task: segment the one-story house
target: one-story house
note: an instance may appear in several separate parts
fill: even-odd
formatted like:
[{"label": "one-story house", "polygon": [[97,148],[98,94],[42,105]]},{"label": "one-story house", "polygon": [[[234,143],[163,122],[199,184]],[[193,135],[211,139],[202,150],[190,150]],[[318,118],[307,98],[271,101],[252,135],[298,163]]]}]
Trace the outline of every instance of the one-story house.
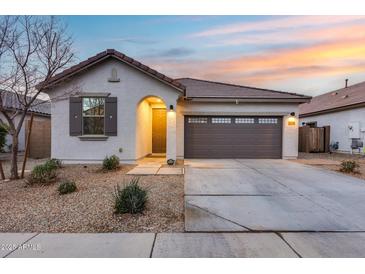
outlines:
[{"label": "one-story house", "polygon": [[[52,126],[52,157],[71,163],[100,162],[107,155],[117,155],[122,161],[133,162],[148,155],[166,155],[166,159],[201,158],[296,158],[298,154],[298,104],[309,101],[310,97],[293,93],[187,78],[173,79],[113,49],[108,49],[62,72],[51,79],[47,92],[51,98]],[[57,100],[52,98],[59,98],[77,86],[78,92]]]},{"label": "one-story house", "polygon": [[[27,135],[27,128],[32,112],[34,116],[33,121],[31,144],[31,155],[36,158],[50,157],[51,138],[50,134],[51,112],[51,106],[49,101],[45,101],[40,99],[36,99],[30,108],[26,116],[19,134],[18,139],[19,142],[18,149],[21,152],[25,150],[25,147]],[[1,90],[0,93],[4,105],[10,115],[12,115],[17,110],[21,112],[23,108],[20,103],[15,93],[9,91]],[[9,151],[12,144],[12,139],[9,133],[6,138],[6,146],[5,151]],[[20,113],[14,118],[15,125],[19,124],[20,117]],[[0,120],[7,124],[5,117],[0,112]]]},{"label": "one-story house", "polygon": [[338,142],[338,151],[347,153],[352,152],[357,152],[361,151],[361,148],[352,150],[353,140],[360,141],[359,144],[364,143],[365,139],[365,81],[351,86],[347,86],[347,80],[344,88],[329,92],[312,98],[311,102],[301,104],[299,108],[300,125],[319,126],[317,127],[330,126],[330,141],[333,145]]}]

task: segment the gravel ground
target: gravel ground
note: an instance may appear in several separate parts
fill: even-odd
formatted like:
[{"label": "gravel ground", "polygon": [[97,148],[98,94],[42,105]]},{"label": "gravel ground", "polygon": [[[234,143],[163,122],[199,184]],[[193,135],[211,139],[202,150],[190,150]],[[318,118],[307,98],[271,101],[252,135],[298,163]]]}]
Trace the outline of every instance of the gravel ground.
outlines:
[{"label": "gravel ground", "polygon": [[299,153],[298,159],[293,161],[301,163],[315,166],[335,171],[339,172],[340,166],[342,160],[356,160],[360,165],[359,169],[357,173],[349,173],[348,175],[363,179],[365,180],[365,156],[358,155],[354,155],[338,153]]},{"label": "gravel ground", "polygon": [[[184,182],[183,175],[173,176],[140,176],[140,185],[149,190],[149,197],[145,213],[134,215],[128,214],[118,215],[114,214],[114,201],[113,193],[116,185],[128,182],[133,176],[124,174],[135,166],[131,165],[125,165],[118,171],[105,173],[100,170],[100,166],[92,165],[85,167],[81,165],[70,165],[59,170],[58,182],[43,186],[27,186],[23,180],[0,182],[0,232],[182,232],[184,228],[183,202],[184,188]],[[75,180],[78,188],[76,192],[65,195],[58,195],[57,188],[60,180],[65,178]]]},{"label": "gravel ground", "polygon": [[[10,159],[10,154],[6,153],[0,153],[0,158],[3,159],[7,159],[2,162],[3,166],[4,172],[6,178],[9,178],[10,176]],[[35,165],[38,165],[43,163],[49,159],[34,159],[28,158],[27,161],[25,169],[25,174],[29,174],[30,170],[32,170]],[[23,163],[23,153],[19,153],[18,158],[18,167],[19,175],[20,175]]]}]

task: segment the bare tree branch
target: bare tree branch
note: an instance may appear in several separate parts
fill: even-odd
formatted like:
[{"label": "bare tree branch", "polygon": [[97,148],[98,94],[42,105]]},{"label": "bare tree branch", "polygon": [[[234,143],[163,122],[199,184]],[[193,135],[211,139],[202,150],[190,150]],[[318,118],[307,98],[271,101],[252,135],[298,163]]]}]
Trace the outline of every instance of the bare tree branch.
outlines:
[{"label": "bare tree branch", "polygon": [[[16,105],[11,111],[6,100],[7,96],[1,96],[0,105],[0,111],[4,116],[13,138],[12,178],[18,178],[16,163],[17,145],[18,142],[17,137],[22,127],[25,117],[30,110],[46,102],[39,100],[39,96],[46,91],[52,77],[66,68],[74,61],[74,54],[72,48],[72,38],[67,33],[66,27],[55,17],[23,16],[18,17],[10,16],[0,17],[0,95],[5,92],[10,92],[16,97]],[[70,92],[77,92],[77,88],[70,88]],[[19,122],[15,124],[14,118],[19,116]],[[68,91],[64,94],[71,95]]]}]

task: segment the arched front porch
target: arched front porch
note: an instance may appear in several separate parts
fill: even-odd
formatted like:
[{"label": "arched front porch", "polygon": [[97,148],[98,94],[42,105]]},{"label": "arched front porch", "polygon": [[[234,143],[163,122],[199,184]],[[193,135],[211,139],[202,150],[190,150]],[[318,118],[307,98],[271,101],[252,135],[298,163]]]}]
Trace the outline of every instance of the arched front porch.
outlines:
[{"label": "arched front porch", "polygon": [[157,96],[152,95],[143,98],[137,105],[136,112],[136,159],[140,159],[147,156],[152,156],[165,158],[165,161],[169,159],[176,160],[176,116],[173,105],[167,105],[163,99]]}]

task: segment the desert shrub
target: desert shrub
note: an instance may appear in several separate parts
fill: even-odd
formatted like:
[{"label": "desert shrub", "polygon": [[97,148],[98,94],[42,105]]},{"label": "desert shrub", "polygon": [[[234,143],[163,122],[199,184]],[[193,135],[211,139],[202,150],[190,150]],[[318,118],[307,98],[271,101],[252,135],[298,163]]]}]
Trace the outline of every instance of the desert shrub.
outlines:
[{"label": "desert shrub", "polygon": [[4,152],[4,149],[6,145],[6,137],[8,133],[7,127],[3,124],[0,124],[0,152]]},{"label": "desert shrub", "polygon": [[74,181],[70,181],[66,180],[62,182],[61,183],[58,188],[58,191],[60,195],[71,193],[75,191],[76,191],[77,188],[75,183]]},{"label": "desert shrub", "polygon": [[132,213],[130,214],[141,213],[145,209],[145,205],[147,201],[147,191],[139,186],[138,182],[140,178],[133,178],[129,183],[123,186],[123,189],[118,185],[115,190],[115,212],[118,213]]},{"label": "desert shrub", "polygon": [[341,162],[341,166],[340,170],[341,172],[350,173],[356,172],[359,165],[355,160],[344,160]]},{"label": "desert shrub", "polygon": [[46,163],[42,165],[38,165],[34,167],[27,181],[31,184],[39,183],[40,184],[47,184],[51,182],[55,179],[57,175],[56,170],[52,165]]},{"label": "desert shrub", "polygon": [[54,158],[53,158],[49,160],[44,164],[51,166],[50,167],[55,169],[62,168],[62,161],[58,159]]},{"label": "desert shrub", "polygon": [[115,170],[119,167],[119,163],[120,159],[115,155],[113,155],[109,157],[107,155],[103,161],[103,170]]}]

